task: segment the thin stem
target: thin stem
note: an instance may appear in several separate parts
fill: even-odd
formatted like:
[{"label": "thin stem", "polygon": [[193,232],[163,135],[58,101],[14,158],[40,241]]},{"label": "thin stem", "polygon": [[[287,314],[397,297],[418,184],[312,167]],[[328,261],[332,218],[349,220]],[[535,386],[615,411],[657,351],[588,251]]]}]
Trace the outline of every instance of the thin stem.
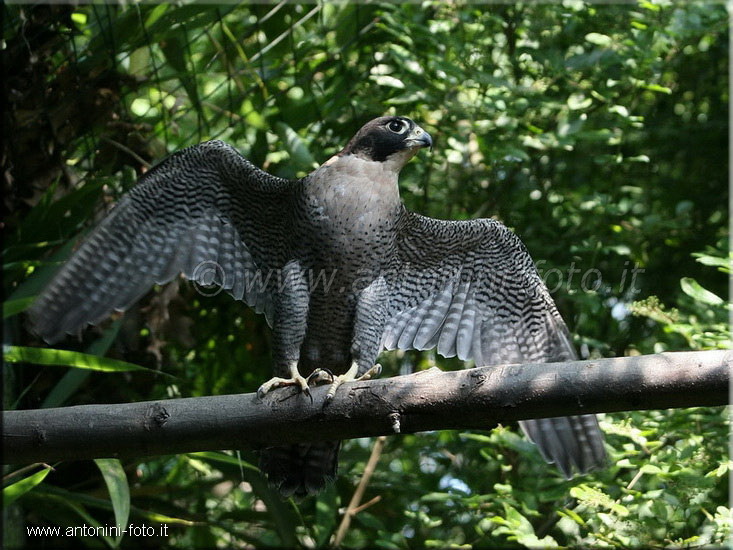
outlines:
[{"label": "thin stem", "polygon": [[382,497],[376,497],[365,504],[361,506],[359,505],[363,496],[369,481],[374,471],[385,444],[386,436],[379,436],[376,440],[363,474],[357,487],[345,512],[334,539],[333,546],[338,547],[342,542],[349,528],[352,518],[360,511],[377,502]]}]

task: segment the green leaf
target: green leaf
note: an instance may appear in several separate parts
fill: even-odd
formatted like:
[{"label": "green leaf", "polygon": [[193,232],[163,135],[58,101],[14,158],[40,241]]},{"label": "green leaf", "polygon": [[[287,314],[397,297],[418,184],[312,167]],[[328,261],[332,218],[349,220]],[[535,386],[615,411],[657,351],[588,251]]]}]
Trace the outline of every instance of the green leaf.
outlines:
[{"label": "green leaf", "polygon": [[725,301],[718,296],[702,287],[696,280],[688,277],[685,277],[680,280],[680,285],[683,291],[689,296],[698,301],[712,305],[721,305]]},{"label": "green leaf", "polygon": [[578,513],[573,510],[568,508],[563,509],[558,511],[559,514],[565,516],[569,518],[578,524],[582,526],[586,524],[586,523],[583,519]]},{"label": "green leaf", "polygon": [[187,453],[187,456],[199,459],[204,459],[231,465],[248,469],[254,471],[259,472],[259,468],[252,464],[243,460],[221,452],[209,451],[199,452]]},{"label": "green leaf", "polygon": [[[45,493],[43,497],[45,501],[50,501],[55,502],[60,506],[67,507],[79,516],[83,520],[83,524],[96,528],[101,528],[103,527],[86,509],[83,505],[73,500],[74,494],[69,492],[69,497],[64,497],[57,494],[51,494]],[[116,547],[115,541],[111,537],[104,535],[98,535],[111,549]]]},{"label": "green leaf", "polygon": [[593,44],[603,47],[609,47],[613,42],[610,36],[594,32],[593,32],[585,35],[585,40]]},{"label": "green leaf", "polygon": [[194,64],[186,55],[187,50],[185,46],[186,40],[185,31],[180,31],[178,36],[168,36],[161,44],[161,49],[167,61],[177,72],[177,76],[186,91],[193,107],[197,112],[200,120],[205,129],[208,127],[207,118],[204,112],[199,94],[199,89],[197,84]]},{"label": "green leaf", "polygon": [[159,18],[168,10],[170,4],[159,4],[150,12],[145,20],[144,24],[147,29],[154,25]]},{"label": "green leaf", "polygon": [[467,440],[474,441],[482,443],[492,443],[495,441],[489,436],[484,434],[476,433],[472,433],[466,432],[468,433],[461,433],[459,437],[463,440]]},{"label": "green leaf", "polygon": [[660,93],[663,93],[668,95],[672,93],[672,89],[668,87],[663,86],[656,84],[643,84],[641,87],[648,90]]},{"label": "green leaf", "polygon": [[645,0],[643,0],[639,2],[639,7],[645,9],[652,11],[659,12],[661,9],[661,5],[658,5],[652,2]]},{"label": "green leaf", "polygon": [[[130,495],[127,477],[119,459],[95,459],[95,463],[101,472],[107,486],[115,517],[116,524],[121,532],[127,527],[130,513]],[[123,537],[123,532],[115,539],[118,547]]]},{"label": "green leaf", "polygon": [[587,97],[581,93],[572,93],[568,98],[566,103],[571,110],[584,110],[588,108],[593,104],[593,100]]},{"label": "green leaf", "polygon": [[[143,77],[150,63],[150,52],[149,48],[144,47],[134,50],[129,56],[129,72],[131,75]],[[165,7],[162,3],[160,7]]]},{"label": "green leaf", "polygon": [[3,305],[3,319],[6,319],[23,311],[35,300],[35,297],[27,297],[25,298],[21,298],[4,302]]},{"label": "green leaf", "polygon": [[6,508],[20,497],[31,490],[42,482],[51,470],[51,468],[44,468],[44,469],[14,483],[8,486],[3,489],[3,507]]},{"label": "green leaf", "polygon": [[[70,369],[58,382],[48,394],[41,405],[42,408],[48,408],[61,406],[87,379],[91,375],[91,371],[87,369]],[[122,325],[122,319],[118,319],[107,329],[101,337],[93,342],[85,351],[85,352],[95,356],[101,356],[106,353],[115,339]]]},{"label": "green leaf", "polygon": [[505,502],[502,503],[505,510],[505,517],[495,517],[491,520],[501,525],[494,532],[507,535],[507,540],[515,540],[520,544],[526,547],[532,548],[541,547],[557,547],[558,543],[550,536],[546,536],[541,539],[536,535],[534,528],[530,521],[522,514],[512,506]]},{"label": "green leaf", "polygon": [[86,14],[81,12],[75,12],[70,15],[71,20],[75,22],[79,27],[86,25],[88,19]]},{"label": "green leaf", "polygon": [[50,186],[39,203],[23,218],[14,237],[10,240],[9,245],[20,245],[58,240],[60,237],[67,238],[78,232],[88,218],[88,213],[92,211],[101,193],[103,186],[109,181],[104,178],[89,179],[84,185],[73,190],[59,199],[54,201],[56,186]]},{"label": "green leaf", "polygon": [[11,301],[23,298],[29,298],[34,297],[41,292],[59,270],[59,266],[70,256],[76,244],[76,239],[70,239],[60,248],[54,252],[51,256],[41,267],[35,268],[32,274],[18,285],[18,286],[6,300]]},{"label": "green leaf", "polygon": [[719,466],[710,472],[706,473],[705,477],[721,477],[725,475],[730,471],[733,470],[733,461],[729,460],[721,462]]},{"label": "green leaf", "polygon": [[696,257],[696,261],[704,265],[718,267],[720,271],[727,273],[731,273],[731,258],[726,258],[699,253],[692,254]]},{"label": "green leaf", "polygon": [[291,158],[291,160],[294,164],[293,169],[298,170],[308,171],[312,170],[317,163],[306,145],[297,133],[289,126],[282,122],[277,122],[275,126],[278,135],[282,141]]},{"label": "green leaf", "polygon": [[[113,507],[109,500],[90,496],[86,494],[74,492],[50,485],[44,485],[30,497],[37,498],[56,498],[70,506],[75,505],[84,505],[99,509],[112,511]],[[201,523],[156,512],[152,512],[131,506],[131,511],[136,515],[155,522],[188,526],[200,525]]]},{"label": "green leaf", "polygon": [[420,497],[420,500],[424,502],[440,502],[449,500],[457,498],[456,496],[449,493],[437,492],[433,492],[424,495]]},{"label": "green leaf", "polygon": [[374,81],[380,86],[390,87],[398,89],[404,89],[405,85],[400,79],[393,77],[389,75],[370,75],[370,79]]},{"label": "green leaf", "polygon": [[385,525],[380,518],[368,512],[361,512],[355,516],[355,519],[364,526],[371,530],[377,531],[385,529]]},{"label": "green leaf", "polygon": [[625,106],[621,105],[613,105],[608,109],[610,113],[615,113],[625,118],[629,118],[629,112],[627,108]]},{"label": "green leaf", "polygon": [[4,360],[11,363],[18,363],[25,362],[43,365],[60,366],[67,366],[104,372],[115,372],[144,371],[167,376],[172,375],[122,361],[66,350],[3,345]]},{"label": "green leaf", "polygon": [[338,506],[339,500],[334,486],[330,485],[325,491],[318,495],[316,503],[316,514],[314,527],[317,534],[317,543],[316,547],[321,548],[326,546],[336,527],[336,522],[339,517],[338,510]]}]

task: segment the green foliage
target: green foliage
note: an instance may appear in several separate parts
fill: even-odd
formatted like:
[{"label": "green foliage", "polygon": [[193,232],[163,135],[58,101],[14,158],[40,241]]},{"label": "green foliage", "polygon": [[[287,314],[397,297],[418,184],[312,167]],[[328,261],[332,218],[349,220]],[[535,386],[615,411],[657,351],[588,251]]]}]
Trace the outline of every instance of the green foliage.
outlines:
[{"label": "green foliage", "polygon": [[[205,297],[183,282],[158,289],[111,326],[86,331],[81,340],[67,339],[60,350],[45,350],[23,327],[21,314],[104,208],[119,198],[148,166],[173,151],[206,139],[225,139],[256,164],[280,176],[299,177],[340,149],[364,121],[389,112],[417,119],[435,138],[435,150],[407,165],[400,182],[407,207],[432,216],[457,219],[493,216],[515,229],[526,244],[573,331],[582,354],[591,357],[731,347],[726,296],[730,261],[727,249],[728,17],[723,4],[646,2],[628,5],[602,5],[569,0],[553,4],[461,4],[427,1],[420,4],[156,4],[3,7],[11,129],[4,241],[6,345],[4,408],[133,401],[252,391],[270,375],[269,333],[263,320],[223,295]],[[342,544],[348,548],[641,547],[701,547],[724,543],[733,523],[728,505],[727,410],[699,409],[606,414],[602,420],[611,459],[608,469],[567,481],[510,425],[480,433],[445,431],[389,438],[363,500],[372,504],[356,514]],[[132,537],[45,538],[49,545],[136,547],[143,543],[170,548],[229,546],[328,547],[369,457],[372,440],[344,442],[338,481],[315,500],[281,502],[260,476],[254,453],[200,453],[108,463],[65,462],[5,487],[17,500],[5,513],[5,541],[43,542],[26,535],[25,526],[110,526],[125,521],[170,529],[150,540]],[[425,353],[387,353],[382,362],[387,376],[431,367],[462,368],[460,362]],[[127,367],[135,364],[176,377],[153,376]]]},{"label": "green foliage", "polygon": [[33,474],[11,484],[3,488],[3,507],[8,507],[17,499],[31,490],[42,482],[51,470],[51,468],[47,467]]},{"label": "green foliage", "polygon": [[[123,467],[119,460],[115,459],[96,459],[95,462],[103,477],[108,490],[113,508],[115,520],[115,524],[121,531],[127,527],[130,513],[130,493],[126,475]],[[114,547],[118,547],[124,535],[121,534],[116,537],[115,543]]]},{"label": "green foliage", "polygon": [[42,365],[67,365],[77,368],[90,369],[105,372],[145,371],[149,369],[133,364],[88,354],[58,349],[45,349],[32,347],[14,346],[3,346],[3,359],[10,363],[32,363]]},{"label": "green foliage", "polygon": [[[684,308],[682,312],[676,308],[667,309],[656,296],[651,296],[643,300],[632,303],[630,309],[636,315],[656,321],[663,329],[665,333],[682,336],[688,349],[698,350],[711,349],[728,349],[732,346],[729,319],[731,306],[716,294],[706,289],[693,278],[683,277],[680,281],[680,287],[684,295],[679,298]],[[720,272],[730,274],[730,261],[720,253],[716,255],[696,253],[697,261],[703,265],[716,267]],[[655,342],[654,349],[661,352],[667,349],[665,342]]]}]

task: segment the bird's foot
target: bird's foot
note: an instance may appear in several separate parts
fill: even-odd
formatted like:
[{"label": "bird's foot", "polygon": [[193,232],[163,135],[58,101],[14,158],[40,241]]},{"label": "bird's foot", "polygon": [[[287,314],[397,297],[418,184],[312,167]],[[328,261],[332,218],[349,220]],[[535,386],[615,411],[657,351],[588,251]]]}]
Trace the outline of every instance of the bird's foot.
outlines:
[{"label": "bird's foot", "polygon": [[292,386],[298,386],[305,395],[309,397],[311,396],[309,386],[312,377],[315,372],[305,378],[298,372],[297,363],[290,366],[291,377],[289,378],[274,377],[261,385],[257,391],[257,396],[261,399],[270,391],[279,387]]},{"label": "bird's foot", "polygon": [[376,378],[381,372],[382,368],[380,364],[376,364],[361,376],[357,377],[358,367],[355,362],[345,374],[334,377],[331,385],[324,399],[324,406],[329,404],[332,401],[339,386],[346,382],[367,380],[372,378]]},{"label": "bird's foot", "polygon": [[261,385],[258,389],[257,394],[260,399],[264,397],[267,393],[276,388],[290,386],[299,386],[304,394],[310,396],[310,391],[307,379],[298,374],[298,375],[292,378],[288,378],[274,377]]}]

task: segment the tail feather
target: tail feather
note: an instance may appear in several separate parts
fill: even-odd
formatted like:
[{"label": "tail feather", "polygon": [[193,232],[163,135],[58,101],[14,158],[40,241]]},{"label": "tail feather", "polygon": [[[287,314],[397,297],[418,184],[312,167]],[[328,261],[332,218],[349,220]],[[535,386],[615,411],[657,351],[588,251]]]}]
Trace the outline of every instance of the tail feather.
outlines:
[{"label": "tail feather", "polygon": [[[600,429],[596,414],[526,420],[518,423],[527,437],[536,444],[543,458],[549,463],[554,463],[566,478],[570,479],[575,472],[586,473],[592,470],[605,467],[607,460],[603,434]],[[551,339],[547,353],[542,356],[530,358],[534,361],[561,362],[577,360],[578,357],[571,340],[570,334],[566,326],[548,295],[551,305],[550,309],[551,313],[547,318]]]},{"label": "tail feather", "polygon": [[260,456],[260,468],[267,476],[270,485],[277,489],[283,498],[294,497],[298,499],[317,494],[325,488],[326,484],[334,480],[336,476],[340,441],[327,441],[268,448],[261,451]]},{"label": "tail feather", "polygon": [[604,439],[595,415],[577,415],[579,416],[562,417],[528,420],[520,422],[520,426],[529,439],[537,445],[543,457],[547,462],[555,464],[567,479],[571,478],[576,469],[580,474],[604,466],[607,460],[604,444]]}]

